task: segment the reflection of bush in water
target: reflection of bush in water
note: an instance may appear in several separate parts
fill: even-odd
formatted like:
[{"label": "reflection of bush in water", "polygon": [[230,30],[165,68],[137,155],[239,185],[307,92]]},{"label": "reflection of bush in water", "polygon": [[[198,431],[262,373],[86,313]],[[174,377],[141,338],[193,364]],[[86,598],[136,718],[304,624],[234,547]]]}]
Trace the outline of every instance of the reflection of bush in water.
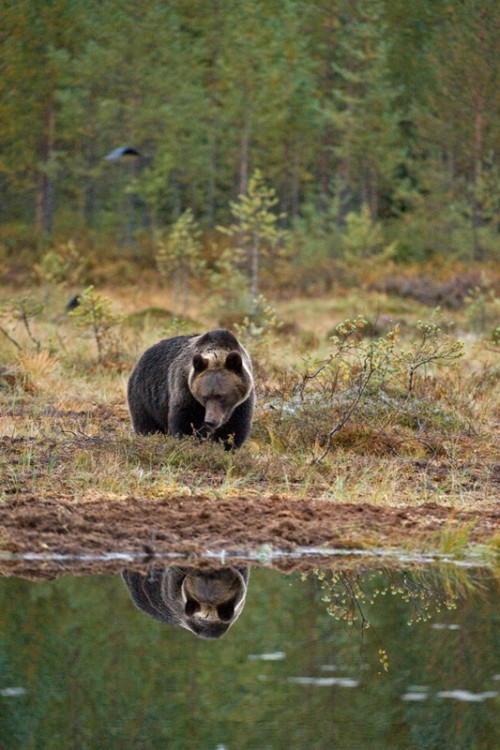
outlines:
[{"label": "reflection of bush in water", "polygon": [[[314,570],[312,574],[319,582],[321,599],[326,605],[327,613],[338,621],[346,621],[349,625],[358,624],[361,630],[370,628],[368,610],[380,598],[388,595],[397,596],[413,607],[407,624],[429,621],[434,614],[440,613],[443,609],[454,610],[458,599],[474,589],[476,585],[467,572],[461,569],[443,566],[437,570],[426,570],[400,571],[387,569],[367,570],[354,572],[343,570]],[[303,574],[304,581],[309,574]]]},{"label": "reflection of bush in water", "polygon": [[[457,606],[456,602],[475,589],[477,585],[467,571],[451,566],[442,566],[434,569],[392,570],[387,568],[359,570],[324,570],[316,569],[310,574],[320,582],[320,600],[326,604],[327,613],[337,621],[344,621],[350,626],[357,624],[363,641],[364,632],[372,626],[367,612],[380,598],[388,595],[400,597],[404,603],[411,606],[412,610],[407,625],[430,620],[433,615],[445,610],[455,610]],[[385,673],[391,668],[389,656],[374,628],[378,652],[378,660]],[[306,580],[309,574],[303,574],[302,580]]]}]

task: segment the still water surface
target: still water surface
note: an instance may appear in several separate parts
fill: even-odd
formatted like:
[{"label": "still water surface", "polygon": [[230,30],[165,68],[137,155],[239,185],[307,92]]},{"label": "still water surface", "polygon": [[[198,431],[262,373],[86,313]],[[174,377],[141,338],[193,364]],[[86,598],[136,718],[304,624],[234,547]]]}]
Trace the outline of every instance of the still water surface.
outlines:
[{"label": "still water surface", "polygon": [[[229,580],[229,593],[215,618],[224,623],[221,631],[201,639],[187,629],[190,621],[210,620],[216,606],[205,608],[195,601],[203,597],[203,582],[193,579],[180,592],[177,604],[168,599],[168,584],[159,572],[127,586],[121,576],[69,577],[42,583],[10,578],[0,579],[0,749],[5,750],[114,750],[167,748],[192,750],[312,750],[317,749],[362,750],[492,750],[500,747],[500,652],[498,584],[490,570],[427,566],[403,571],[364,568],[363,573],[337,569],[287,575],[263,568],[252,568],[245,599],[246,575]],[[178,619],[184,628],[158,621]]]}]

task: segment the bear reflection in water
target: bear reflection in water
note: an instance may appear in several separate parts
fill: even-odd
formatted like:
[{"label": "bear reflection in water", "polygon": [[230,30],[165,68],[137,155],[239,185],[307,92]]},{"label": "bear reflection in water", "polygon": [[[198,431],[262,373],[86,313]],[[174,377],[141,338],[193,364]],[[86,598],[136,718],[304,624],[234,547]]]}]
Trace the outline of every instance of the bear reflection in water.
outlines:
[{"label": "bear reflection in water", "polygon": [[160,621],[185,628],[202,638],[216,639],[222,636],[240,615],[245,603],[250,569],[246,566],[203,569],[188,567],[171,566],[164,568],[153,568],[146,575],[126,569],[122,575],[134,603],[139,609],[151,617]]}]

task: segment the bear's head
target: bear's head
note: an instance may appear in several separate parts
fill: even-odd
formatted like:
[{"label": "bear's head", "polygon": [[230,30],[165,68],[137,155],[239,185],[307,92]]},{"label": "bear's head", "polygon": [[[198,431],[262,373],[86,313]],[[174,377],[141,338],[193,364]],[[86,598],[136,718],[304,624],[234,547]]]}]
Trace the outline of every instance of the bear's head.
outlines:
[{"label": "bear's head", "polygon": [[212,433],[229,420],[235,408],[249,397],[253,384],[251,375],[239,351],[235,350],[228,352],[217,352],[208,356],[197,353],[193,355],[189,380],[189,387],[193,396],[205,409],[205,426]]},{"label": "bear's head", "polygon": [[238,618],[244,606],[246,597],[248,577],[248,569],[227,567],[216,570],[203,570],[189,569],[181,585],[180,594],[184,615],[181,619],[180,625],[201,637],[208,638],[220,638]]},{"label": "bear's head", "polygon": [[199,569],[191,567],[169,566],[165,568],[152,567],[146,574],[126,569],[121,573],[134,603],[139,609],[154,619],[185,628],[200,637],[214,639],[222,637],[231,625],[237,620],[243,609],[246,600],[250,569],[246,566]]}]

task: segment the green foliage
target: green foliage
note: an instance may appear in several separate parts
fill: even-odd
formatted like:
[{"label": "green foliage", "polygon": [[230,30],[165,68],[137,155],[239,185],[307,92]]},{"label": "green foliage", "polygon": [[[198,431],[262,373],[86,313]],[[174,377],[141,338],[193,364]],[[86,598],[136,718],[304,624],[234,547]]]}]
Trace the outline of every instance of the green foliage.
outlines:
[{"label": "green foliage", "polygon": [[433,363],[449,363],[464,356],[464,343],[460,340],[453,340],[448,334],[444,333],[442,327],[434,322],[427,322],[417,321],[418,337],[411,344],[409,348],[401,350],[397,358],[402,368],[407,374],[407,398],[411,395],[413,390],[415,375],[418,370]]},{"label": "green foliage", "polygon": [[342,256],[342,238],[339,223],[340,208],[338,199],[333,199],[320,211],[311,201],[301,207],[300,214],[293,219],[289,240],[290,248],[290,260],[292,267],[293,277],[300,291],[309,293],[320,292],[331,292],[335,282],[341,282],[343,275],[338,262]]},{"label": "green foliage", "polygon": [[112,360],[117,353],[117,341],[114,335],[116,329],[123,322],[123,316],[113,312],[111,300],[96,292],[93,286],[89,286],[79,297],[79,302],[77,307],[69,313],[77,328],[81,330],[94,339],[97,350],[97,359],[99,364],[104,364]]},{"label": "green foliage", "polygon": [[202,256],[202,245],[200,240],[201,232],[191,209],[187,209],[179,218],[172,228],[166,239],[158,238],[156,260],[158,269],[163,280],[170,282],[173,277],[174,295],[174,307],[178,305],[180,299],[182,300],[180,312],[184,317],[188,311],[189,294],[190,286],[194,280],[202,277],[205,271],[205,263]]},{"label": "green foliage", "polygon": [[[208,228],[227,220],[227,207],[236,190],[245,195],[254,164],[264,165],[288,216],[296,218],[309,202],[326,214],[332,201],[338,204],[338,226],[343,226],[348,215],[368,205],[372,224],[381,223],[385,236],[397,241],[398,258],[424,260],[434,254],[465,259],[494,259],[496,251],[499,202],[498,162],[499,114],[497,35],[500,8],[495,0],[435,2],[420,0],[410,7],[401,0],[363,0],[313,4],[300,0],[204,5],[197,2],[165,4],[144,0],[139,20],[133,3],[110,0],[88,4],[84,12],[76,2],[57,0],[38,14],[29,0],[7,1],[2,9],[2,52],[0,66],[0,170],[3,196],[0,219],[8,248],[20,246],[32,262],[37,242],[67,230],[105,233],[132,244],[133,237],[172,223],[189,206]],[[131,143],[142,152],[137,160],[104,161],[102,157],[118,145]],[[41,271],[57,278],[63,273],[56,258],[46,258]],[[318,241],[310,245],[325,260],[327,246]]]},{"label": "green foliage", "polygon": [[[371,339],[361,338],[367,324],[365,318],[348,319],[338,325],[332,338],[333,349],[325,360],[306,359],[302,370],[286,379],[286,387],[279,393],[283,403],[276,405],[275,418],[296,428],[295,440],[303,439],[317,450],[312,462],[319,463],[325,459],[339,433],[351,422],[355,420],[381,433],[405,425],[417,430],[413,438],[426,444],[423,434],[425,425],[433,425],[441,430],[454,421],[425,396],[425,389],[418,392],[416,387],[420,370],[429,373],[429,366],[450,364],[463,356],[463,342],[454,339],[435,322],[418,322],[416,334],[408,345],[400,341],[398,325],[384,336]],[[388,432],[383,439],[391,445],[391,438]],[[318,437],[323,447],[318,448]]]},{"label": "green foliage", "polygon": [[234,326],[234,322],[244,318],[251,306],[247,277],[237,265],[236,251],[231,247],[225,247],[218,254],[214,263],[207,270],[207,285],[210,290],[209,306],[213,314],[217,315],[224,325]]},{"label": "green foliage", "polygon": [[69,240],[44,253],[39,263],[35,265],[35,270],[40,279],[46,283],[57,286],[61,286],[65,285],[70,286],[81,283],[88,268],[88,263],[76,246],[74,240]]},{"label": "green foliage", "polygon": [[400,125],[402,115],[396,103],[398,91],[390,80],[389,55],[390,45],[384,16],[385,4],[378,2],[366,2],[362,0],[345,17],[344,23],[335,40],[335,47],[331,52],[333,74],[325,107],[332,129],[333,150],[338,161],[338,168],[343,177],[341,189],[345,196],[355,196],[354,206],[364,204],[368,207],[372,225],[376,222],[383,193],[397,185],[397,171],[404,158],[404,153]]},{"label": "green foliage", "polygon": [[283,324],[273,306],[269,304],[263,296],[260,294],[255,303],[255,310],[253,314],[245,316],[241,323],[235,323],[233,327],[239,338],[250,348],[254,362],[262,367],[264,361],[269,361],[272,348],[275,346],[277,335]]},{"label": "green foliage", "polygon": [[366,258],[380,251],[383,243],[383,237],[380,225],[377,223],[373,223],[368,206],[364,204],[359,212],[349,212],[346,217],[345,221],[346,225],[345,231],[342,236],[343,254],[345,259],[349,262],[355,262]]},{"label": "green foliage", "polygon": [[234,263],[241,262],[249,275],[250,283],[251,313],[255,312],[259,290],[259,267],[264,258],[270,258],[274,265],[288,233],[278,226],[279,219],[285,218],[283,214],[277,215],[271,210],[277,205],[278,199],[274,189],[266,186],[263,175],[256,169],[249,181],[247,193],[240,195],[238,201],[231,202],[231,212],[235,221],[228,227],[219,227],[219,231],[228,236],[236,239],[233,255]]}]

